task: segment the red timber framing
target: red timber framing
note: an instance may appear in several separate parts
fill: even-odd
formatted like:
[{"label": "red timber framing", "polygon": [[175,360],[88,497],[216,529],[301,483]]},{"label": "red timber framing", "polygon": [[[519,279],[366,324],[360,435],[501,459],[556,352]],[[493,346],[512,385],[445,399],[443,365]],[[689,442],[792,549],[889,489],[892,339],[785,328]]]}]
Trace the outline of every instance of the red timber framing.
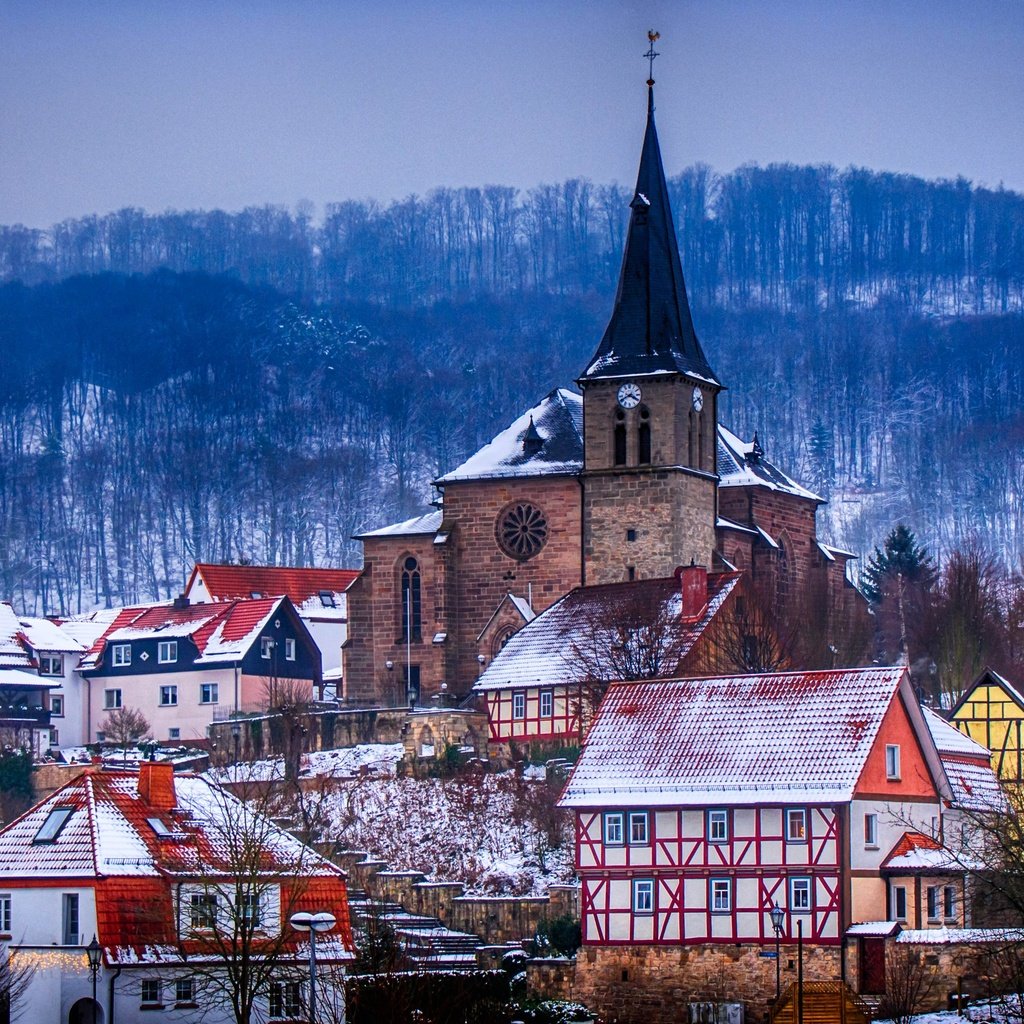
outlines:
[{"label": "red timber framing", "polygon": [[579,740],[579,725],[578,710],[581,703],[577,687],[556,686],[493,690],[487,692],[486,699],[490,742],[499,742],[559,739]]},{"label": "red timber framing", "polygon": [[732,943],[740,942],[769,943],[775,939],[769,914],[776,902],[787,913],[782,936],[796,936],[797,920],[802,920],[805,939],[822,944],[839,944],[841,932],[842,879],[837,807],[752,807],[585,810],[577,814],[576,855],[582,882],[583,943],[594,945]]}]

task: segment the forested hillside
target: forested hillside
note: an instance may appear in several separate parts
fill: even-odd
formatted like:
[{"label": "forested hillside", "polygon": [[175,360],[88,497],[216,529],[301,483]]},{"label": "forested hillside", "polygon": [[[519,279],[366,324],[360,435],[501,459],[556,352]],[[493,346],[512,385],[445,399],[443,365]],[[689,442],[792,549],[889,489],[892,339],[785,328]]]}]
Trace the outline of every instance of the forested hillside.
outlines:
[{"label": "forested hillside", "polygon": [[[630,194],[577,180],[520,193],[506,188],[443,190],[389,205],[349,202],[330,207],[322,224],[282,209],[145,214],[137,209],[65,222],[48,231],[0,226],[0,520],[0,594],[28,611],[63,611],[172,594],[195,558],[359,564],[352,533],[416,511],[431,497],[430,478],[449,468],[552,387],[570,382],[595,347],[610,309]],[[972,534],[1013,563],[1024,546],[1024,196],[860,170],[748,166],[723,177],[699,166],[671,179],[682,255],[702,344],[727,387],[722,419],[744,435],[757,430],[769,457],[831,497],[824,527],[834,540],[861,551],[879,542],[893,521],[902,517],[939,552]]]}]

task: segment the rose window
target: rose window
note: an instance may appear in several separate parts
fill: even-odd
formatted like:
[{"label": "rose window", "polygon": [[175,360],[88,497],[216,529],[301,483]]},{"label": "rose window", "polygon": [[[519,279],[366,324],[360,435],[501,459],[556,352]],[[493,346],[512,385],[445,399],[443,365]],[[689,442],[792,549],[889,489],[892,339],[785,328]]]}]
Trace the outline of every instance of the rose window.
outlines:
[{"label": "rose window", "polygon": [[523,503],[516,503],[505,510],[498,520],[497,535],[499,543],[505,552],[514,558],[523,560],[531,558],[539,552],[546,542],[548,533],[548,526],[544,513],[534,505]]}]

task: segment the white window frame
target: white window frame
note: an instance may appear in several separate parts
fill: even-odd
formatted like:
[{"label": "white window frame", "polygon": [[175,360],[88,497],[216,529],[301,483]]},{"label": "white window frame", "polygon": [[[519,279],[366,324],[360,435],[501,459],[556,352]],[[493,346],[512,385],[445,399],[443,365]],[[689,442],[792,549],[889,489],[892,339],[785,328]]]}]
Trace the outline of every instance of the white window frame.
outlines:
[{"label": "white window frame", "polygon": [[714,844],[728,843],[730,841],[729,812],[725,809],[712,809],[707,811],[707,829],[706,833],[708,842]]},{"label": "white window frame", "polygon": [[190,931],[212,931],[216,929],[220,914],[220,902],[217,894],[203,891],[189,893],[189,898],[185,910]]},{"label": "white window frame", "polygon": [[[892,899],[893,915],[896,920],[900,921],[904,921],[908,920],[907,913],[907,890],[905,886],[898,886],[894,885],[892,889]],[[902,903],[902,914],[900,911],[900,903]]]},{"label": "white window frame", "polygon": [[625,840],[625,816],[623,812],[618,811],[614,812],[605,812],[602,817],[602,832],[604,845],[617,847],[626,845]]},{"label": "white window frame", "polygon": [[51,717],[64,717],[64,701],[65,699],[63,694],[50,694],[50,711]]},{"label": "white window frame", "polygon": [[200,697],[199,701],[200,705],[211,705],[219,703],[219,682],[204,682],[200,684]]},{"label": "white window frame", "polygon": [[[140,1003],[145,1006],[149,1007],[162,1005],[162,983],[160,978],[144,978],[140,980]],[[147,987],[155,990],[155,995],[151,992],[147,998]]]},{"label": "white window frame", "polygon": [[301,982],[289,980],[271,982],[268,1004],[269,1015],[271,1020],[279,1019],[294,1020],[301,1017],[304,1009]]},{"label": "white window frame", "polygon": [[878,844],[878,817],[877,813],[866,813],[864,816],[864,843],[866,848],[877,848]]},{"label": "white window frame", "polygon": [[[76,946],[81,945],[81,901],[78,893],[62,893],[62,945]],[[74,923],[74,930],[70,927]]]},{"label": "white window frame", "polygon": [[113,667],[129,667],[132,663],[131,644],[118,643],[112,645],[111,663]]},{"label": "white window frame", "polygon": [[628,846],[650,846],[650,828],[649,815],[647,811],[631,811],[628,815]]},{"label": "white window frame", "polygon": [[712,914],[732,914],[732,897],[733,887],[731,878],[714,877],[709,879],[709,909]]},{"label": "white window frame", "polygon": [[158,642],[158,664],[172,664],[177,662],[178,658],[178,649],[176,640],[165,640]]},{"label": "white window frame", "polygon": [[954,885],[944,885],[942,891],[942,913],[944,921],[948,922],[957,920],[957,887]]},{"label": "white window frame", "polygon": [[195,979],[192,977],[174,979],[175,1003],[189,1005],[194,1004],[196,990]]},{"label": "white window frame", "polygon": [[539,702],[539,716],[542,718],[552,718],[554,714],[554,693],[552,689],[544,689],[540,691]]},{"label": "white window frame", "polygon": [[525,691],[514,691],[512,695],[512,714],[513,720],[524,720],[526,716],[526,695]]},{"label": "white window frame", "polygon": [[240,892],[240,904],[238,908],[239,921],[248,923],[255,930],[262,930],[265,925],[265,915],[263,911],[263,902],[259,891]]},{"label": "white window frame", "polygon": [[2,893],[0,896],[0,933],[6,936],[10,936],[12,929],[12,895],[8,893]]},{"label": "white window frame", "polygon": [[64,673],[63,666],[63,654],[57,653],[46,652],[39,654],[39,675],[43,676],[58,677],[62,677]]},{"label": "white window frame", "polygon": [[119,710],[123,705],[123,694],[121,688],[110,688],[104,690],[104,695],[103,710]]},{"label": "white window frame", "polygon": [[178,705],[178,688],[176,684],[166,684],[160,686],[159,693],[159,707],[174,707]]},{"label": "white window frame", "polygon": [[655,884],[653,879],[634,879],[632,883],[632,910],[635,915],[653,915],[655,911]]},{"label": "white window frame", "polygon": [[813,883],[811,878],[807,876],[791,877],[789,883],[790,912],[804,914],[812,912],[813,907]]},{"label": "white window frame", "polygon": [[293,638],[286,638],[284,642],[285,654],[285,660],[293,662],[296,661],[296,640]]},{"label": "white window frame", "polygon": [[270,661],[274,647],[274,638],[270,636],[261,636],[260,641],[260,646],[261,658]]},{"label": "white window frame", "polygon": [[181,731],[180,727],[169,727],[168,732],[168,740],[180,740],[181,736]]},{"label": "white window frame", "polygon": [[926,909],[927,919],[931,922],[938,922],[940,919],[940,914],[942,909],[940,887],[937,885],[931,885],[926,887]]},{"label": "white window frame", "polygon": [[[802,843],[807,841],[807,831],[808,817],[807,810],[802,808],[791,808],[786,810],[786,841],[792,843]],[[799,821],[799,834],[794,834],[794,824]]]},{"label": "white window frame", "polygon": [[886,777],[888,781],[899,781],[901,778],[901,750],[899,744],[886,744],[885,750],[886,772]]}]

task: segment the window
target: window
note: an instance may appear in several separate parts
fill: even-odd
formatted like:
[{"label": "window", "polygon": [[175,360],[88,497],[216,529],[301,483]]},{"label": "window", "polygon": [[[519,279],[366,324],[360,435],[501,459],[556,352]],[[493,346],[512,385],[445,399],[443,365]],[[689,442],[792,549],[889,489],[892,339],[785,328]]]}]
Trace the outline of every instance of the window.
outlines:
[{"label": "window", "polygon": [[7,935],[11,934],[12,926],[12,898],[10,894],[0,894],[0,933]]},{"label": "window", "polygon": [[177,689],[177,685],[165,685],[160,687],[160,706],[176,706],[178,702]]},{"label": "window", "polygon": [[886,776],[888,780],[900,780],[900,746],[897,744],[887,744],[885,749],[886,753]]},{"label": "window", "polygon": [[269,1017],[274,1018],[292,1018],[300,1016],[302,1012],[301,987],[299,982],[276,982],[271,984],[269,996]]},{"label": "window", "polygon": [[540,716],[543,718],[549,718],[553,717],[554,703],[554,696],[552,690],[542,690],[540,693]]},{"label": "window", "polygon": [[63,676],[63,654],[39,654],[39,674],[45,676]]},{"label": "window", "polygon": [[216,926],[217,914],[217,894],[193,893],[190,898],[190,924],[192,929],[212,929]]},{"label": "window", "polygon": [[929,886],[926,891],[927,907],[927,916],[930,921],[938,921],[940,909],[940,899],[938,886]]},{"label": "window", "polygon": [[51,810],[44,822],[37,832],[33,839],[33,843],[47,843],[54,842],[63,828],[74,812],[74,808],[68,807],[58,807]]},{"label": "window", "polygon": [[907,909],[906,888],[902,886],[895,886],[893,889],[893,895],[894,915],[897,920],[903,921],[907,920]]},{"label": "window", "polygon": [[180,739],[181,732],[180,727],[170,727],[168,731],[168,738],[171,740],[176,740]]},{"label": "window", "polygon": [[712,810],[708,812],[707,825],[707,833],[708,841],[714,843],[727,842],[729,838],[728,821],[728,812],[725,810]]},{"label": "window", "polygon": [[864,842],[866,847],[876,847],[878,842],[877,821],[877,814],[869,813],[864,815]]},{"label": "window", "polygon": [[122,704],[122,692],[120,688],[108,689],[104,690],[104,709],[109,710],[115,710],[121,708]]},{"label": "window", "polygon": [[56,728],[51,728],[50,733],[50,742],[51,746],[58,746],[60,742],[59,737],[59,730]]},{"label": "window", "polygon": [[625,466],[627,459],[627,444],[625,420],[625,415],[621,410],[617,410],[613,435],[614,463],[617,466]]},{"label": "window", "polygon": [[58,717],[63,717],[64,713],[64,697],[60,695],[51,695],[50,700],[50,706],[51,716]]},{"label": "window", "polygon": [[112,665],[115,667],[123,667],[131,665],[131,646],[128,644],[115,644],[112,648]]},{"label": "window", "polygon": [[788,842],[803,842],[806,838],[806,811],[803,809],[788,809],[786,813],[786,837]]},{"label": "window", "polygon": [[241,893],[240,906],[242,919],[251,929],[257,929],[261,927],[262,922],[259,893],[251,893]]},{"label": "window", "polygon": [[730,879],[712,878],[710,882],[710,894],[711,912],[718,914],[731,912],[731,892],[732,884]]},{"label": "window", "polygon": [[193,1003],[195,999],[195,984],[193,978],[180,978],[175,980],[175,1003]]},{"label": "window", "polygon": [[286,638],[284,643],[285,649],[285,659],[288,661],[296,661],[296,642],[294,638]]},{"label": "window", "polygon": [[637,530],[634,528],[629,528],[626,532],[626,539],[629,543],[636,542],[637,538]]},{"label": "window", "polygon": [[322,607],[327,608],[336,608],[336,602],[334,594],[332,591],[323,590],[319,592],[319,597]]},{"label": "window", "polygon": [[79,895],[65,893],[62,899],[62,939],[64,945],[81,945],[81,940],[79,930]]},{"label": "window", "polygon": [[421,632],[421,578],[416,559],[410,556],[404,560],[401,578],[401,595],[400,624],[401,636],[403,640],[419,640]]},{"label": "window", "polygon": [[271,658],[274,647],[274,641],[273,637],[263,636],[261,638],[261,659],[268,660]]},{"label": "window", "polygon": [[159,1004],[161,1001],[161,981],[158,979],[141,979],[141,1002],[144,1004]]},{"label": "window", "polygon": [[[948,921],[956,919],[956,890],[955,886],[950,885],[943,887],[943,917]],[[8,928],[3,930],[10,930]]]},{"label": "window", "polygon": [[654,881],[649,879],[635,879],[633,883],[633,911],[637,914],[652,914],[654,910]]},{"label": "window", "polygon": [[524,692],[513,692],[513,719],[524,719],[526,710],[526,696]]},{"label": "window", "polygon": [[639,413],[640,420],[638,428],[638,463],[641,465],[649,465],[651,462],[651,430],[649,416],[649,411],[642,406]]},{"label": "window", "polygon": [[649,840],[648,813],[645,811],[641,812],[629,812],[629,845],[647,845]]},{"label": "window", "polygon": [[162,641],[158,643],[158,663],[162,664],[175,663],[177,660],[177,641]]},{"label": "window", "polygon": [[812,891],[810,878],[803,877],[790,879],[790,910],[797,913],[811,911],[811,899]]},{"label": "window", "polygon": [[604,841],[605,845],[616,846],[624,845],[624,816],[622,812],[611,812],[604,814]]},{"label": "window", "polygon": [[219,700],[219,684],[214,682],[200,683],[200,704],[216,704]]},{"label": "window", "polygon": [[163,839],[171,837],[174,833],[166,824],[163,820],[157,817],[147,817],[147,822],[159,838]]}]

